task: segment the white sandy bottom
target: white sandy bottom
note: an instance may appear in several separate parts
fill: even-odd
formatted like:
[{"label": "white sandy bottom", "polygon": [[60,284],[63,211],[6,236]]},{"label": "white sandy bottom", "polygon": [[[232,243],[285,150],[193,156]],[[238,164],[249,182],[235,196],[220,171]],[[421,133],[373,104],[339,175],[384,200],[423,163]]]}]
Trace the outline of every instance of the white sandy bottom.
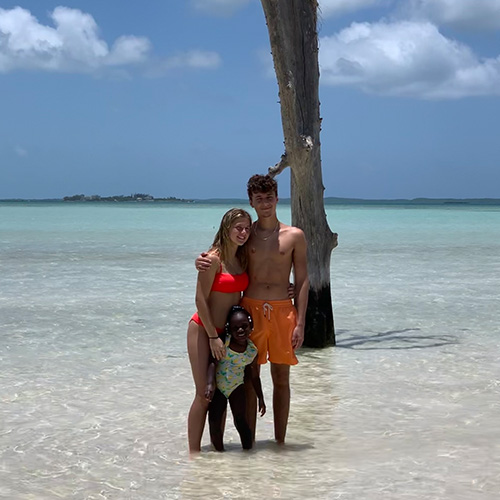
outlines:
[{"label": "white sandy bottom", "polygon": [[[251,498],[294,498],[447,499],[496,498],[500,490],[500,454],[499,433],[500,369],[490,371],[498,356],[498,346],[458,342],[439,348],[427,347],[429,340],[412,336],[411,346],[395,337],[354,346],[347,335],[339,334],[339,347],[320,351],[305,350],[300,357],[300,364],[292,368],[292,403],[287,446],[279,447],[273,443],[272,411],[259,420],[256,449],[250,453],[241,450],[232,422],[228,422],[225,439],[227,451],[222,454],[211,451],[206,434],[201,457],[189,461],[186,449],[186,414],[193,394],[187,359],[162,354],[155,346],[136,339],[135,346],[118,353],[89,352],[84,366],[74,352],[64,356],[52,353],[17,372],[15,387],[2,393],[1,474],[0,498],[44,499],[59,498]],[[271,384],[267,368],[263,368],[263,380],[268,406],[272,406]],[[91,358],[92,373],[85,370]]]}]

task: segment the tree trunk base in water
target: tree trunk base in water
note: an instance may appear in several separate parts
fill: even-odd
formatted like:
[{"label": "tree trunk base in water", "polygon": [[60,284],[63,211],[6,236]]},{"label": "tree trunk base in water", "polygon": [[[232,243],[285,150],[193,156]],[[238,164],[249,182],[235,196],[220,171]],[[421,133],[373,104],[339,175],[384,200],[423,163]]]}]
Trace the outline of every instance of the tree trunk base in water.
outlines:
[{"label": "tree trunk base in water", "polygon": [[336,345],[333,313],[331,299],[331,290],[329,285],[323,287],[320,291],[310,289],[309,294],[308,306],[306,316],[306,322],[304,344],[305,347],[321,348]]}]

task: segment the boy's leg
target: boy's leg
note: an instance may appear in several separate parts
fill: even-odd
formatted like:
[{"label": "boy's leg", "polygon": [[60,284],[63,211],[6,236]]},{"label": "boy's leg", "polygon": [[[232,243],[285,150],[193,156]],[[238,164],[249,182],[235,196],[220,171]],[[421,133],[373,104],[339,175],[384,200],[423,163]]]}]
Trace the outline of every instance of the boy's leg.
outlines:
[{"label": "boy's leg", "polygon": [[240,385],[234,390],[229,397],[229,402],[230,404],[235,426],[239,433],[243,449],[252,449],[253,437],[246,418],[246,396],[244,383]]},{"label": "boy's leg", "polygon": [[290,386],[289,382],[290,366],[282,364],[271,363],[271,374],[273,382],[273,412],[275,435],[276,442],[282,444],[285,442],[285,438],[289,414],[290,402]]},{"label": "boy's leg", "polygon": [[222,420],[226,413],[227,403],[227,398],[223,395],[219,389],[216,389],[208,410],[209,425],[211,442],[217,451],[224,451],[223,440]]},{"label": "boy's leg", "polygon": [[273,412],[275,435],[275,439],[278,444],[283,444],[285,440],[289,415],[290,403],[290,366],[298,363],[292,344],[292,338],[293,332],[296,326],[296,310],[290,301],[272,301],[274,307],[271,317],[273,325],[273,334],[270,338],[269,343],[269,359],[271,362],[271,375],[273,383]]}]

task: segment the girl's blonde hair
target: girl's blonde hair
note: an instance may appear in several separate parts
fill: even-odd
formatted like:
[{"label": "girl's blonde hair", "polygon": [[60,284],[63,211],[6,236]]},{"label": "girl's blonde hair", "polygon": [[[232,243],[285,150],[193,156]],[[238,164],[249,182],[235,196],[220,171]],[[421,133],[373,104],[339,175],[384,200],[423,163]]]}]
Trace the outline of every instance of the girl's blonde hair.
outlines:
[{"label": "girl's blonde hair", "polygon": [[[247,218],[251,227],[252,221],[249,213],[242,209],[237,208],[233,208],[226,212],[222,218],[219,229],[216,234],[210,250],[213,250],[217,252],[222,262],[226,261],[230,242],[229,234],[232,227],[240,218]],[[243,270],[246,270],[248,263],[246,244],[245,245],[239,246],[236,253],[236,256]]]}]

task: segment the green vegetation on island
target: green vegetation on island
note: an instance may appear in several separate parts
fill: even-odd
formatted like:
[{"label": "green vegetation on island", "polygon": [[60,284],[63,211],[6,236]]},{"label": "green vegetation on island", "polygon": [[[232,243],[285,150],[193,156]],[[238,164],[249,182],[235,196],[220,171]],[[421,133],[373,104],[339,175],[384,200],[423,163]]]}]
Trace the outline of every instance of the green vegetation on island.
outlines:
[{"label": "green vegetation on island", "polygon": [[194,201],[192,200],[173,197],[161,198],[156,198],[149,194],[139,193],[128,195],[122,195],[108,196],[92,195],[88,196],[83,194],[78,194],[71,196],[65,196],[62,201],[69,202],[172,202],[191,203]]}]

